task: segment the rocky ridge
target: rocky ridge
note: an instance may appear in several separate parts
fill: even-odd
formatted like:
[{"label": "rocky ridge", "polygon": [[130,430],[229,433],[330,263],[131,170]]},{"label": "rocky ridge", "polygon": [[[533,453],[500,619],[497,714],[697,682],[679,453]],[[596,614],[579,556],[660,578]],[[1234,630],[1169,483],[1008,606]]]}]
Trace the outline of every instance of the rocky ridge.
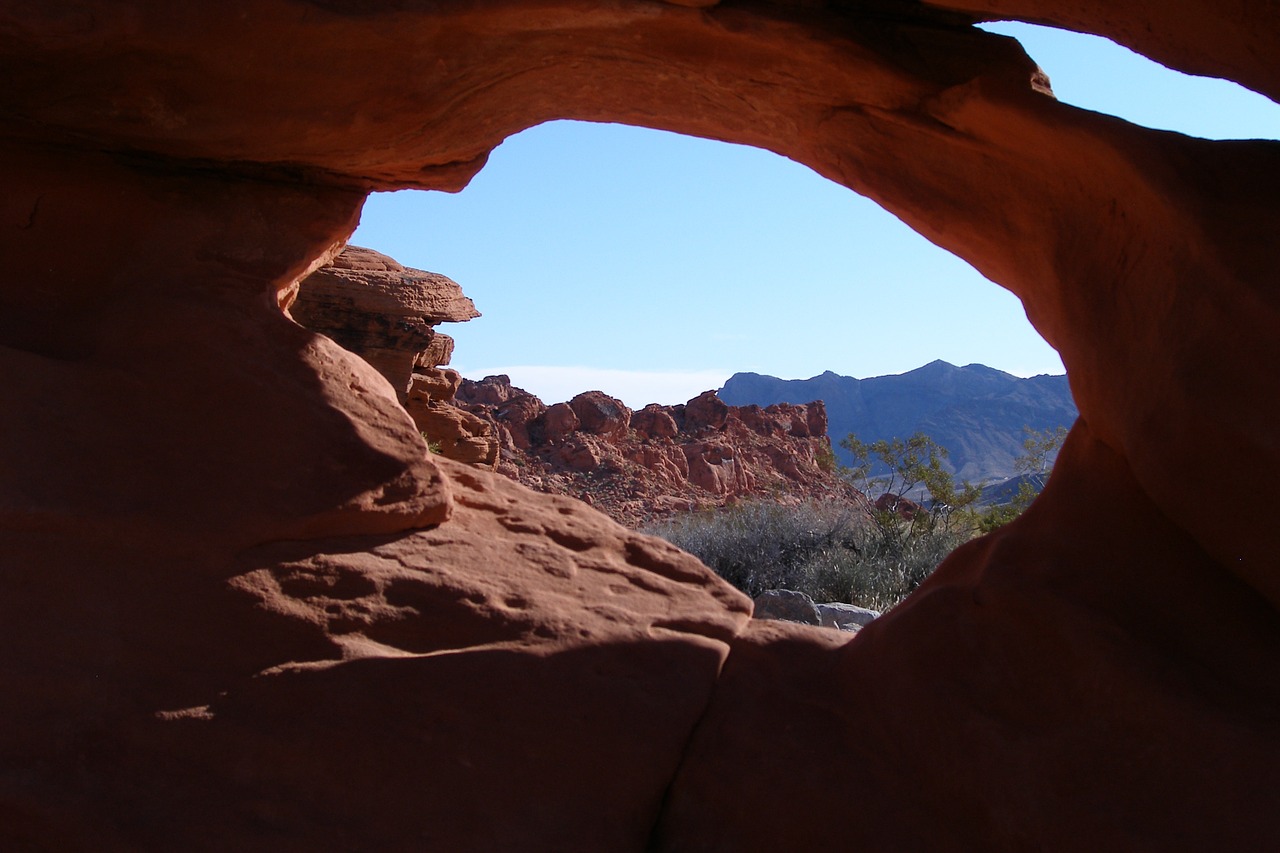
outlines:
[{"label": "rocky ridge", "polygon": [[827,412],[822,402],[736,407],[721,402],[715,391],[707,391],[681,405],[650,404],[636,412],[602,391],[589,391],[549,406],[532,394],[511,384],[509,377],[500,374],[477,381],[462,379],[455,402],[465,413],[488,423],[501,451],[496,470],[538,491],[577,497],[630,527],[674,512],[721,506],[745,498],[766,496],[786,500],[843,498],[860,501],[861,495],[830,471],[833,458],[827,437]]}]

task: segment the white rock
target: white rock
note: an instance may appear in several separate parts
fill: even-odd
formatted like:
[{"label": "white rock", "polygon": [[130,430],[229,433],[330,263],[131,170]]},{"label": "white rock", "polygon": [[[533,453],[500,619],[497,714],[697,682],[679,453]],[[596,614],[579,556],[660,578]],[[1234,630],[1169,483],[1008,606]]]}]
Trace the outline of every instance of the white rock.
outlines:
[{"label": "white rock", "polygon": [[838,603],[824,603],[816,604],[821,626],[836,628],[843,630],[856,631],[881,615],[880,612],[850,604]]}]

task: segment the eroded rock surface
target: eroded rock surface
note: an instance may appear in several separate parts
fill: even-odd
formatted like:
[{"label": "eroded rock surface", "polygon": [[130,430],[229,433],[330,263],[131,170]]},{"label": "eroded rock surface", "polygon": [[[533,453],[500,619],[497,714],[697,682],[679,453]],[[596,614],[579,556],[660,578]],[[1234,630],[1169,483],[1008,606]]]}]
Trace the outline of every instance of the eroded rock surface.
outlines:
[{"label": "eroded rock surface", "polygon": [[433,451],[450,459],[492,468],[497,464],[499,444],[488,423],[450,405],[461,383],[460,373],[446,369],[453,351],[453,339],[434,330],[440,323],[469,321],[481,315],[455,282],[439,274],[404,267],[392,258],[369,249],[348,245],[330,262],[287,290],[281,298],[281,304],[300,325],[322,333],[368,362],[387,379]]},{"label": "eroded rock surface", "polygon": [[407,397],[416,367],[429,376],[432,369],[449,364],[453,342],[434,330],[443,322],[463,322],[480,316],[472,301],[464,296],[459,285],[442,275],[404,267],[392,258],[369,249],[348,245],[332,260],[289,289],[282,299],[282,306],[300,325],[328,336],[375,367],[392,385],[403,402]]},{"label": "eroded rock surface", "polygon": [[[169,4],[88,0],[67,4],[16,3],[1,8],[0,368],[6,381],[0,440],[0,847],[57,850],[287,849],[774,850],[829,846],[832,815],[867,849],[1271,850],[1280,836],[1280,720],[1280,542],[1266,501],[1212,502],[1224,469],[1276,480],[1280,311],[1274,293],[1280,145],[1263,141],[1211,142],[1145,129],[1058,103],[1017,43],[970,27],[981,18],[1026,18],[1109,35],[1179,68],[1225,74],[1273,97],[1280,93],[1280,25],[1269,2],[1070,3],[1040,0],[866,4],[515,0],[470,5],[270,0]],[[1044,494],[1021,520],[958,551],[914,597],[856,634],[747,621],[747,603],[679,554],[622,530],[589,508],[428,457],[420,434],[382,375],[279,312],[298,280],[333,258],[354,227],[364,192],[377,188],[459,189],[506,134],[558,117],[627,122],[767,147],[867,195],[1022,298],[1030,320],[1063,355],[1080,415]]]}]

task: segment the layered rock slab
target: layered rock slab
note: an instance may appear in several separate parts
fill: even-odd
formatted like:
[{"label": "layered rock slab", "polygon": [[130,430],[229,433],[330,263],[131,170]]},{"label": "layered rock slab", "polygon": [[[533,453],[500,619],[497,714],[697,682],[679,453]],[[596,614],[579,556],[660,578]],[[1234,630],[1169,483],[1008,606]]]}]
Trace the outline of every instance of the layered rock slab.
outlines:
[{"label": "layered rock slab", "polygon": [[434,327],[445,322],[464,322],[480,316],[471,299],[465,297],[457,283],[443,275],[405,267],[390,257],[363,247],[347,245],[333,260],[305,278],[282,299],[283,306],[302,326],[322,333],[369,362],[391,383],[403,403],[407,398],[415,368],[427,370],[448,364],[453,342],[436,332]]},{"label": "layered rock slab", "polygon": [[[219,563],[174,565],[177,580],[145,585],[158,565],[108,580],[85,593],[110,615],[84,619],[74,595],[50,595],[72,620],[7,660],[5,774],[0,775],[0,813],[11,817],[0,837],[12,844],[54,844],[66,850],[495,849],[642,850],[690,732],[709,698],[729,641],[749,619],[749,602],[673,546],[626,531],[574,501],[536,498],[504,478],[445,462],[457,506],[449,522],[418,533],[273,543],[240,553],[230,573]],[[39,620],[7,613],[8,630],[30,639]],[[84,679],[79,690],[52,703],[51,686],[63,691]]]},{"label": "layered rock slab", "polygon": [[458,461],[494,467],[498,459],[499,444],[489,424],[450,405],[461,381],[459,373],[442,368],[450,362],[454,341],[434,328],[444,322],[465,322],[481,315],[455,282],[443,275],[405,267],[387,256],[367,248],[346,245],[337,256],[281,295],[281,307],[303,326],[322,333],[371,364],[391,384],[397,396],[435,452]]}]

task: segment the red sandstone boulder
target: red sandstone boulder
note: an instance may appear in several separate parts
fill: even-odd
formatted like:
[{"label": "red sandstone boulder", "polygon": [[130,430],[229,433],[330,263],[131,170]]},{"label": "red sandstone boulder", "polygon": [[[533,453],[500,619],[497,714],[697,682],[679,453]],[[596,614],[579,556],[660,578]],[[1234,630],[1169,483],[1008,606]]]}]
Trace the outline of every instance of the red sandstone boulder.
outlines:
[{"label": "red sandstone boulder", "polygon": [[[814,434],[810,430],[809,416],[806,407],[783,403],[769,407],[785,420],[787,433],[800,437],[808,437]],[[825,430],[818,435],[825,435]]]},{"label": "red sandstone boulder", "polygon": [[878,496],[874,502],[874,506],[878,510],[895,514],[901,519],[909,521],[926,512],[919,503],[903,496],[891,493],[886,493]]},{"label": "red sandstone boulder", "polygon": [[683,429],[694,432],[704,429],[716,430],[724,426],[729,414],[729,406],[719,399],[715,391],[708,391],[685,403]]},{"label": "red sandstone boulder", "polygon": [[480,316],[455,282],[439,275],[407,268],[388,257],[368,249],[348,245],[330,262],[285,291],[279,301],[303,325],[326,334],[347,349],[361,356],[390,381],[406,410],[443,456],[493,468],[504,436],[475,416],[440,408],[439,404],[452,400],[462,381],[457,371],[439,369],[451,359],[453,340],[432,330],[437,323],[465,321]]},{"label": "red sandstone boulder", "polygon": [[630,425],[642,438],[672,438],[677,435],[679,430],[675,421],[665,407],[655,404],[649,404],[631,416]]},{"label": "red sandstone boulder", "polygon": [[811,454],[811,449],[805,446],[806,456],[801,457],[794,446],[790,443],[786,445],[776,444],[769,444],[764,446],[763,450],[771,462],[774,469],[785,476],[794,480],[802,480],[805,476],[805,467],[815,467],[816,463]]},{"label": "red sandstone boulder", "polygon": [[491,375],[479,380],[464,380],[457,395],[457,400],[463,404],[471,404],[495,406],[508,400],[517,394],[527,394],[522,389],[518,389],[511,385],[510,378],[505,375]]},{"label": "red sandstone boulder", "polygon": [[744,426],[761,435],[769,436],[775,433],[775,424],[773,420],[765,416],[764,411],[759,405],[752,404],[744,406],[737,407],[736,417]]},{"label": "red sandstone boulder", "polygon": [[547,408],[545,412],[537,419],[536,423],[539,430],[541,439],[548,442],[562,441],[579,428],[580,420],[574,409],[567,403],[557,403]]},{"label": "red sandstone boulder", "polygon": [[440,402],[449,401],[453,399],[461,383],[461,376],[457,371],[437,368],[418,368],[411,376],[409,395],[410,405],[417,398]]},{"label": "red sandstone boulder", "polygon": [[419,398],[408,411],[430,445],[434,445],[434,451],[447,458],[492,469],[497,465],[499,454],[499,444],[489,423],[450,404],[435,403]]},{"label": "red sandstone boulder", "polygon": [[753,483],[750,475],[734,454],[732,447],[722,442],[699,442],[683,446],[688,465],[690,482],[715,495],[740,494],[751,492]]},{"label": "red sandstone boulder", "polygon": [[404,401],[415,365],[430,368],[448,363],[453,341],[445,337],[437,342],[433,327],[443,322],[461,322],[480,316],[455,282],[441,275],[404,267],[385,255],[364,248],[348,245],[328,264],[312,273],[282,297],[282,304],[300,324],[331,337],[343,347],[361,356],[384,374]]},{"label": "red sandstone boulder", "polygon": [[647,443],[634,446],[626,452],[626,458],[639,464],[654,474],[657,480],[668,487],[685,485],[689,480],[689,465],[686,455],[680,447],[673,445],[655,445]]},{"label": "red sandstone boulder", "polygon": [[529,450],[532,446],[532,439],[530,435],[530,425],[538,419],[547,409],[539,399],[530,394],[524,393],[512,397],[494,408],[494,416],[510,433],[514,446],[522,450]]},{"label": "red sandstone boulder", "polygon": [[579,420],[579,429],[590,434],[597,435],[616,443],[626,438],[630,424],[631,410],[620,401],[599,391],[589,391],[578,395],[571,400],[569,405]]},{"label": "red sandstone boulder", "polygon": [[818,437],[827,435],[829,423],[825,404],[821,399],[798,407],[803,409],[805,421],[809,436]]},{"label": "red sandstone boulder", "polygon": [[586,440],[568,440],[558,445],[553,451],[556,462],[563,468],[580,473],[596,472],[601,466],[605,457],[596,446]]},{"label": "red sandstone boulder", "polygon": [[454,350],[454,339],[448,335],[432,329],[434,333],[426,348],[416,355],[413,362],[414,368],[432,368],[449,364]]},{"label": "red sandstone boulder", "polygon": [[302,282],[295,308],[308,303],[318,310],[323,306],[357,312],[376,317],[396,317],[421,320],[431,325],[447,322],[463,322],[481,316],[470,299],[465,296],[457,283],[442,275],[406,267],[387,256],[367,248],[348,245],[327,265],[319,269]]}]

